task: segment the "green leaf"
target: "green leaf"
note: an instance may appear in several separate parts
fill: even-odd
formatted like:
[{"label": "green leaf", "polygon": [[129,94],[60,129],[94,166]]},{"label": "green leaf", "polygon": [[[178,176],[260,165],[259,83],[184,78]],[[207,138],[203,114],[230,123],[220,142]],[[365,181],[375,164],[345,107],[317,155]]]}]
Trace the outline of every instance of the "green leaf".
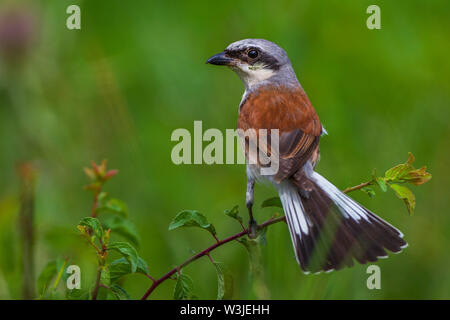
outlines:
[{"label": "green leaf", "polygon": [[390,181],[403,180],[404,177],[408,175],[408,173],[415,170],[412,164],[414,161],[414,156],[409,151],[408,155],[408,159],[406,163],[397,165],[390,169],[385,172],[385,180]]},{"label": "green leaf", "polygon": [[108,249],[110,250],[114,250],[118,252],[124,256],[126,260],[130,263],[131,267],[131,272],[136,272],[138,263],[138,255],[136,249],[130,244],[126,242],[113,242],[108,245]]},{"label": "green leaf", "polygon": [[66,298],[69,300],[89,300],[90,298],[90,292],[86,290],[80,289],[74,289],[70,290],[67,290],[66,294]]},{"label": "green leaf", "polygon": [[236,205],[231,209],[228,209],[224,211],[225,214],[234,219],[238,221],[242,224],[243,223],[243,219],[242,218],[239,214],[239,207],[240,206]]},{"label": "green leaf", "polygon": [[178,274],[177,276],[177,280],[174,291],[174,299],[177,300],[187,300],[191,298],[192,297],[193,283],[192,279],[188,276],[184,274]]},{"label": "green leaf", "polygon": [[400,164],[390,169],[385,172],[385,179],[391,181],[399,180],[406,174],[410,171],[411,171],[411,166],[410,166],[406,164]]},{"label": "green leaf", "polygon": [[103,219],[103,225],[105,229],[109,229],[113,232],[120,235],[131,242],[138,247],[140,241],[139,236],[135,227],[133,223],[122,216],[114,215]]},{"label": "green leaf", "polygon": [[38,278],[37,283],[39,296],[42,297],[44,296],[49,286],[51,281],[58,271],[57,267],[57,263],[55,259],[54,261],[47,262],[47,264],[42,270]]},{"label": "green leaf", "polygon": [[57,275],[53,285],[53,290],[57,290],[56,289],[60,281],[64,276],[65,272],[67,268],[67,260],[59,258],[56,261],[56,265]]},{"label": "green leaf", "polygon": [[148,266],[145,260],[140,257],[138,259],[137,269],[136,272],[138,273],[149,274],[149,271]]},{"label": "green leaf", "polygon": [[385,179],[388,180],[392,181],[401,179],[403,175],[407,174],[409,171],[413,170],[412,164],[414,161],[414,156],[410,153],[408,153],[408,160],[406,163],[397,165],[390,169],[385,172]]},{"label": "green leaf", "polygon": [[378,185],[383,192],[386,192],[387,190],[387,186],[386,181],[382,178],[378,177],[377,179],[376,177],[376,181]]},{"label": "green leaf", "polygon": [[79,226],[83,226],[89,228],[94,234],[97,238],[101,239],[103,235],[103,230],[100,222],[97,218],[89,217],[85,217],[80,221]]},{"label": "green leaf", "polygon": [[122,257],[122,258],[115,260],[109,265],[110,271],[110,276],[111,282],[115,282],[123,276],[132,273],[131,270],[131,264],[126,259]]},{"label": "green leaf", "polygon": [[272,207],[276,207],[283,208],[282,205],[281,201],[279,197],[275,197],[267,199],[261,204],[261,208]]},{"label": "green leaf", "polygon": [[121,200],[113,198],[108,199],[106,193],[102,193],[100,198],[99,196],[99,204],[96,210],[96,213],[100,214],[101,213],[113,213],[118,214],[124,217],[128,217],[128,208],[126,204],[126,203]]},{"label": "green leaf", "polygon": [[100,278],[100,282],[104,285],[109,286],[111,282],[110,273],[110,271],[108,267],[103,267],[102,270]]},{"label": "green leaf", "polygon": [[214,265],[216,269],[218,280],[218,287],[217,300],[228,300],[232,298],[233,290],[233,278],[231,274],[227,268],[225,267],[223,263],[218,262],[214,262]]},{"label": "green leaf", "polygon": [[365,187],[361,189],[359,189],[363,192],[364,192],[371,198],[375,197],[376,194],[374,190],[370,187]]},{"label": "green leaf", "polygon": [[130,297],[128,293],[120,286],[116,284],[114,284],[109,287],[111,291],[118,301],[119,300],[130,300]]},{"label": "green leaf", "polygon": [[385,179],[394,182],[406,182],[415,185],[421,185],[429,181],[432,177],[431,173],[426,172],[426,166],[419,169],[415,169],[412,165],[414,161],[414,157],[410,152],[408,155],[408,160],[406,163],[398,165],[386,171],[385,175]]},{"label": "green leaf", "polygon": [[108,296],[112,295],[111,294],[108,289],[102,286],[100,286],[98,292],[97,296],[97,300],[108,300]]},{"label": "green leaf", "polygon": [[169,226],[169,230],[173,230],[182,227],[199,227],[207,230],[213,235],[217,235],[214,226],[210,223],[209,223],[207,219],[204,215],[199,212],[195,210],[185,210],[179,213],[178,213]]},{"label": "green leaf", "polygon": [[[120,279],[123,276],[132,273],[132,270],[130,262],[124,258],[119,258],[121,259],[114,260],[109,266],[111,283],[113,283]],[[137,268],[136,269],[136,273],[148,274],[149,273],[147,264],[143,259],[139,257],[138,260]]]},{"label": "green leaf", "polygon": [[261,233],[256,239],[251,239],[246,236],[240,238],[239,241],[246,248],[248,255],[249,259],[251,280],[253,289],[252,290],[255,295],[260,299],[269,299],[270,293],[265,283],[264,270],[264,265],[262,259],[261,246],[259,245],[261,241]]},{"label": "green leaf", "polygon": [[413,193],[406,187],[401,185],[395,184],[391,184],[390,186],[395,192],[398,198],[402,199],[405,203],[407,207],[409,213],[412,214],[415,208],[415,197]]},{"label": "green leaf", "polygon": [[63,260],[65,263],[65,265],[64,270],[62,274],[61,281],[64,283],[66,283],[68,279],[71,275],[73,273],[68,273],[67,270],[68,268],[71,264],[71,260],[67,258]]}]

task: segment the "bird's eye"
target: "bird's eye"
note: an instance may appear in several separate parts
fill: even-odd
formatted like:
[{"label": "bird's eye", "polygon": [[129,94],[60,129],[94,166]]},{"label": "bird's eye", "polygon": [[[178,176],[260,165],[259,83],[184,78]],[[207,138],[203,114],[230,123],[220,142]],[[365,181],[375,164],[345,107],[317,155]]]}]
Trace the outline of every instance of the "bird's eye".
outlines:
[{"label": "bird's eye", "polygon": [[256,59],[254,58],[258,57],[259,54],[257,50],[251,50],[248,52],[248,56],[253,59]]}]

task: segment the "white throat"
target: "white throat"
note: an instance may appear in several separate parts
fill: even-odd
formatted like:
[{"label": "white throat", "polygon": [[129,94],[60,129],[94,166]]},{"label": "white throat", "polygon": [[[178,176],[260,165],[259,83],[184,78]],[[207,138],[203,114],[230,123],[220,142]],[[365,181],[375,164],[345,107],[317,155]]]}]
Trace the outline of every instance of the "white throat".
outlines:
[{"label": "white throat", "polygon": [[231,67],[238,75],[244,84],[246,91],[250,90],[257,85],[273,76],[276,73],[272,70],[267,68],[261,64],[256,64],[252,66],[242,63],[235,66]]}]

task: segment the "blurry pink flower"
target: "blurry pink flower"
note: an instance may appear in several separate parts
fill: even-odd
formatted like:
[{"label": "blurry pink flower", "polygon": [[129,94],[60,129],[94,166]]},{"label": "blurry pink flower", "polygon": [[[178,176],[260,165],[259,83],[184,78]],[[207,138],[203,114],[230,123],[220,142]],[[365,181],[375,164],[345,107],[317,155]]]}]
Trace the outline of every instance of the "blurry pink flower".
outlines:
[{"label": "blurry pink flower", "polygon": [[32,9],[25,7],[4,7],[0,9],[0,54],[6,59],[10,60],[10,59],[14,60],[22,57],[28,53],[35,40],[36,34],[36,15]]}]

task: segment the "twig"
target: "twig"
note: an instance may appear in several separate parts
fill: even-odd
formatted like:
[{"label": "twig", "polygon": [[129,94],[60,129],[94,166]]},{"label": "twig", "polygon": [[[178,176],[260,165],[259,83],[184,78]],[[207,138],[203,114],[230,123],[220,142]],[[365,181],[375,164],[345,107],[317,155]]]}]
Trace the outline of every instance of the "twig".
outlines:
[{"label": "twig", "polygon": [[107,248],[103,242],[101,238],[99,240],[101,248],[101,249],[98,253],[99,269],[97,273],[96,283],[92,293],[92,300],[96,300],[97,298],[98,292],[101,285],[101,275],[103,271],[103,266],[104,268],[106,258],[105,255]]},{"label": "twig", "polygon": [[356,186],[347,188],[342,191],[343,193],[347,193],[361,189],[372,184],[374,182],[372,181],[367,181],[369,182],[365,182],[360,184]]},{"label": "twig", "polygon": [[214,265],[215,263],[211,255],[209,254],[211,253],[207,253],[207,255],[211,263]]},{"label": "twig", "polygon": [[97,271],[96,283],[94,289],[92,293],[92,300],[97,300],[97,297],[98,293],[101,283],[100,284],[101,278],[102,269],[99,265],[98,273]]},{"label": "twig", "polygon": [[35,292],[34,281],[34,240],[35,236],[34,223],[35,197],[34,191],[35,177],[36,173],[35,170],[30,163],[22,163],[18,169],[21,180],[21,188],[20,205],[19,220],[20,232],[22,239],[23,258],[22,263],[23,282],[22,285],[22,295],[23,299],[33,299]]},{"label": "twig", "polygon": [[91,210],[91,217],[97,217],[97,213],[96,212],[98,205],[98,199],[101,191],[101,187],[100,187],[95,191],[93,204]]},{"label": "twig", "polygon": [[154,282],[157,280],[151,276],[152,275],[146,274],[145,275],[145,276]]},{"label": "twig", "polygon": [[[142,297],[141,300],[146,300],[151,293],[162,283],[180,270],[184,267],[204,256],[210,256],[210,252],[221,246],[234,240],[237,240],[248,233],[248,229],[243,226],[243,231],[235,234],[223,240],[218,241],[209,247],[191,257],[187,260],[181,264],[172,269],[160,278],[156,280],[150,277],[148,277],[154,281],[151,286]],[[258,225],[258,229],[262,229],[268,226],[282,221],[286,221],[285,216],[276,218],[272,218]],[[348,193],[362,188],[371,184],[372,180],[353,187],[347,188],[343,190],[344,193]]]},{"label": "twig", "polygon": [[[186,266],[192,262],[206,255],[207,256],[210,252],[219,247],[227,243],[237,239],[247,234],[248,234],[248,229],[244,229],[244,230],[240,232],[225,239],[215,243],[197,254],[193,256],[178,266],[172,269],[167,273],[160,278],[154,281],[152,285],[143,296],[140,300],[146,300],[149,295],[162,283],[169,278],[179,270]],[[285,216],[274,219],[270,219],[259,225],[258,224],[258,229],[260,229],[270,225],[281,221],[285,221]]]}]

